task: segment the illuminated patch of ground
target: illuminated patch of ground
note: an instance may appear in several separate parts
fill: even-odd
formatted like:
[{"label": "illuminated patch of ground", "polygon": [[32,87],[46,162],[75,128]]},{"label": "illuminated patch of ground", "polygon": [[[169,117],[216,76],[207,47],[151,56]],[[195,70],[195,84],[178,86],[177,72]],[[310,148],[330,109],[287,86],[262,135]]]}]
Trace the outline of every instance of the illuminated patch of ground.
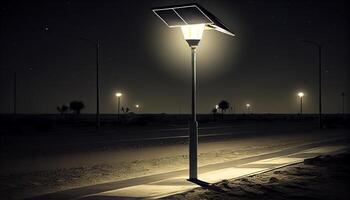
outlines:
[{"label": "illuminated patch of ground", "polygon": [[320,199],[324,200],[335,199],[349,199],[350,195],[349,189],[350,168],[348,164],[350,161],[350,154],[347,153],[334,156],[321,156],[305,160],[303,163],[298,164],[268,172],[236,180],[226,180],[216,184],[212,184],[207,187],[202,188],[198,188],[188,192],[171,196],[163,199],[191,200],[202,199],[236,199],[243,200],[248,199],[252,200],[257,199],[267,199],[271,200],[284,199]]}]

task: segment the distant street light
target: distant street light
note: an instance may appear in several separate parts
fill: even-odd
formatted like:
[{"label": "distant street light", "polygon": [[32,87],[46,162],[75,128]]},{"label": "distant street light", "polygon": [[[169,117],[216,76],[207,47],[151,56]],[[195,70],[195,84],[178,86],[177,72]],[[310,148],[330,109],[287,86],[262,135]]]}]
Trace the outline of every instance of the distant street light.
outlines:
[{"label": "distant street light", "polygon": [[119,123],[120,113],[120,104],[122,93],[118,92],[114,95],[117,97],[117,120]]},{"label": "distant street light", "polygon": [[139,104],[136,104],[135,107],[137,111],[139,111],[141,107]]},{"label": "distant street light", "polygon": [[245,106],[246,106],[247,114],[249,114],[249,110],[251,106],[248,102]]},{"label": "distant street light", "polygon": [[197,47],[202,37],[204,30],[216,30],[232,36],[235,35],[227,28],[212,14],[202,7],[197,4],[186,4],[188,5],[174,6],[168,7],[154,8],[153,11],[168,27],[173,28],[181,28],[184,38],[187,42],[191,48],[192,66],[192,115],[190,124],[189,155],[189,180],[193,181],[197,180],[197,157],[198,135],[198,124],[196,120],[196,80],[197,82],[196,75],[196,53]]},{"label": "distant street light", "polygon": [[322,57],[322,44],[318,43],[314,41],[304,40],[302,40],[302,42],[310,44],[316,47],[317,47],[318,51],[318,74],[319,76],[318,83],[319,105],[319,126],[322,130],[322,63],[321,65]]},{"label": "distant street light", "polygon": [[303,104],[302,106],[303,102],[303,98],[304,94],[303,92],[299,92],[298,95],[300,98],[300,113],[302,116],[303,112]]},{"label": "distant street light", "polygon": [[217,109],[219,109],[219,105],[215,105],[215,109],[219,110]]}]

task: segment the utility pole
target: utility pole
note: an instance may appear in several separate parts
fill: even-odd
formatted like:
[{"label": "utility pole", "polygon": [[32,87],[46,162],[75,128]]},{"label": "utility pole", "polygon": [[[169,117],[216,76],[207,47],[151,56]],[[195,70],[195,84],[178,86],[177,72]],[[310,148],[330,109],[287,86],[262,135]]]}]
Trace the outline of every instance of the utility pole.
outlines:
[{"label": "utility pole", "polygon": [[343,92],[341,93],[342,99],[342,115],[346,114],[345,113],[345,92]]},{"label": "utility pole", "polygon": [[321,129],[323,128],[322,121],[322,44],[312,41],[306,40],[302,40],[302,42],[310,44],[318,48],[318,77],[318,91],[319,109],[319,128]]},{"label": "utility pole", "polygon": [[98,40],[94,40],[83,37],[80,37],[80,39],[91,43],[95,45],[96,49],[96,130],[99,130],[100,126],[100,111],[99,107],[100,103],[98,102],[100,102],[99,83],[99,57],[100,51],[99,53],[100,45],[100,41]]},{"label": "utility pole", "polygon": [[322,69],[321,65],[322,66],[321,62],[322,56],[322,46],[319,44],[317,45],[318,49],[318,62],[319,68],[318,66],[319,76],[319,89],[318,87],[319,91],[319,124],[321,130],[323,128],[322,123]]},{"label": "utility pole", "polygon": [[14,75],[13,79],[14,83],[13,81],[13,96],[14,94],[13,99],[13,113],[15,117],[17,113],[17,72],[13,72],[13,77]]},{"label": "utility pole", "polygon": [[99,89],[100,91],[99,84],[99,53],[100,43],[98,39],[96,42],[96,129],[99,130],[100,126],[100,111],[99,106],[100,96]]}]

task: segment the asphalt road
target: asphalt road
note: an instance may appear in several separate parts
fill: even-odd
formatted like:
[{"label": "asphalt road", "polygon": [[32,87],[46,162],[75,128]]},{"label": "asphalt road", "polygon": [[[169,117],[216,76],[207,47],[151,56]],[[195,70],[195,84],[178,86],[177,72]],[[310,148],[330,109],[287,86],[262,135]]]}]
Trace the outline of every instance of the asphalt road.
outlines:
[{"label": "asphalt road", "polygon": [[[131,148],[138,146],[157,145],[167,143],[165,144],[182,143],[187,142],[188,134],[188,128],[184,126],[165,128],[150,127],[142,127],[118,128],[103,130],[97,132],[93,130],[87,130],[83,132],[75,132],[71,130],[62,130],[58,132],[45,135],[34,135],[24,134],[11,137],[2,138],[2,147],[1,158],[7,159],[13,157],[51,156],[53,154],[63,154],[102,149]],[[296,134],[305,131],[314,130],[317,125],[316,123],[296,122],[243,122],[238,124],[219,124],[204,125],[199,127],[199,139],[203,141],[207,139],[217,139],[229,137],[252,137],[266,135],[272,135],[279,134],[283,135],[291,133]]]},{"label": "asphalt road", "polygon": [[[91,165],[98,163],[130,161],[140,159],[148,159],[162,157],[168,157],[187,154],[188,130],[186,127],[176,127],[178,128],[147,129],[115,131],[111,130],[103,132],[90,132],[82,134],[59,134],[44,136],[25,136],[19,137],[13,141],[6,142],[5,151],[2,151],[0,171],[0,174],[18,173],[41,170],[46,170]],[[215,125],[199,128],[199,153],[204,153],[224,149],[239,149],[244,143],[246,148],[262,145],[277,145],[295,141],[307,141],[317,140],[329,137],[335,137],[344,133],[340,131],[332,133],[325,131],[321,132],[316,128],[318,124],[311,124],[296,122],[267,122],[263,123],[249,123],[232,125],[228,124],[222,125]]]}]

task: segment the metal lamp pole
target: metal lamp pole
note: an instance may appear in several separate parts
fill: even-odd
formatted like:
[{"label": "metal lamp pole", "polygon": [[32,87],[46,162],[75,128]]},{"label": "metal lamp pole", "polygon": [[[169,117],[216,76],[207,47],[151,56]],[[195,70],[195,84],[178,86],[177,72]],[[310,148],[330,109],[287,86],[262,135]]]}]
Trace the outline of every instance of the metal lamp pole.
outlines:
[{"label": "metal lamp pole", "polygon": [[300,113],[302,116],[303,112],[303,104],[302,106],[303,101],[303,97],[301,95],[300,100]]},{"label": "metal lamp pole", "polygon": [[118,96],[117,99],[117,120],[119,123],[120,115],[120,96]]},{"label": "metal lamp pole", "polygon": [[190,164],[189,179],[197,179],[197,156],[198,136],[198,123],[196,119],[197,108],[196,105],[196,96],[197,88],[196,84],[197,80],[196,65],[196,52],[197,46],[191,46],[192,69],[192,112],[190,126],[190,137],[189,142],[190,144],[189,149],[190,161],[189,159]]},{"label": "metal lamp pole", "polygon": [[193,26],[182,27],[182,31],[184,35],[186,41],[191,49],[191,56],[192,78],[192,84],[191,117],[189,131],[190,129],[189,136],[189,181],[196,181],[198,177],[197,166],[197,159],[198,137],[198,123],[196,117],[197,111],[197,107],[196,103],[197,99],[196,97],[197,93],[197,71],[196,67],[197,63],[197,57],[196,59],[198,45],[202,37],[202,34],[204,30],[204,26],[200,25]]},{"label": "metal lamp pole", "polygon": [[114,95],[117,97],[117,120],[119,123],[120,111],[120,104],[122,93],[118,92]]}]

